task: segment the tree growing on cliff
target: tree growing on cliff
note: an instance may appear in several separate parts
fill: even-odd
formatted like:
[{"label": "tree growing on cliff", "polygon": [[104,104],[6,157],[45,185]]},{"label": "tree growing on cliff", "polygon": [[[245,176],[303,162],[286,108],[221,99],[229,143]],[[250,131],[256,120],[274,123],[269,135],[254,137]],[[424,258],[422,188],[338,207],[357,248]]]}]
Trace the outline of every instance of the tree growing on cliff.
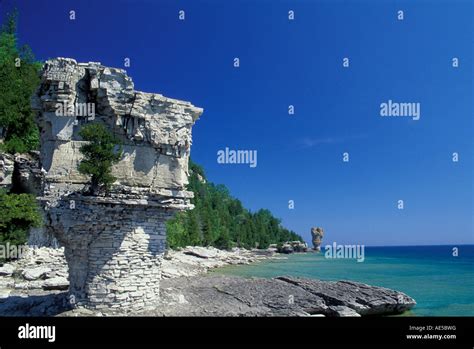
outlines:
[{"label": "tree growing on cliff", "polygon": [[119,140],[113,134],[109,132],[105,126],[99,123],[91,123],[82,127],[78,134],[88,143],[81,146],[80,151],[84,156],[83,160],[79,163],[78,168],[79,172],[91,176],[90,194],[96,195],[103,190],[107,191],[116,179],[112,174],[112,165],[118,162],[122,156],[122,147]]},{"label": "tree growing on cliff", "polygon": [[36,62],[30,48],[26,46],[19,47],[16,31],[17,23],[17,11],[7,16],[6,22],[2,26],[0,30],[0,139],[4,139],[4,143],[0,145],[3,150],[12,154],[18,152],[23,153],[37,148],[39,144],[39,133],[34,119],[34,115],[30,105],[30,99],[40,82],[39,73],[42,63]]}]

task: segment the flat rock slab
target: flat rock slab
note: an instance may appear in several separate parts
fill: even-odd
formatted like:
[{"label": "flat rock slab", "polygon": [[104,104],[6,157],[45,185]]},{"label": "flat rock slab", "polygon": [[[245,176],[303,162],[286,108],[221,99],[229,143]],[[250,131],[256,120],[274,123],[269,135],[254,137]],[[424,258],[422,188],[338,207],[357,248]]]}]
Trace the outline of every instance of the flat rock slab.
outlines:
[{"label": "flat rock slab", "polygon": [[401,292],[350,281],[342,281],[334,282],[288,277],[281,277],[272,279],[244,278],[210,275],[212,276],[171,279],[162,281],[161,293],[162,297],[162,305],[156,313],[148,315],[182,316],[306,316],[311,315],[340,316],[382,315],[397,314],[410,309],[416,304],[415,300]]},{"label": "flat rock slab", "polygon": [[42,284],[42,288],[45,290],[67,290],[69,287],[69,282],[66,277],[61,277],[57,276],[59,277],[54,277],[50,279],[48,279]]}]

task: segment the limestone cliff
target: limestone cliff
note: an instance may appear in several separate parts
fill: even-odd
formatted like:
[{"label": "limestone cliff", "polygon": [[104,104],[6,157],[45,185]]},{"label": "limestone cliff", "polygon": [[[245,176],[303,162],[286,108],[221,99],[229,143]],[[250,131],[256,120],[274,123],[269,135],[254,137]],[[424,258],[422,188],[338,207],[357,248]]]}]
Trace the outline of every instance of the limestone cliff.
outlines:
[{"label": "limestone cliff", "polygon": [[77,63],[74,59],[59,58],[45,62],[41,85],[33,101],[33,109],[37,111],[41,135],[41,155],[42,165],[46,173],[46,182],[55,188],[46,188],[55,191],[80,189],[88,179],[78,172],[77,165],[82,157],[79,149],[83,142],[78,135],[81,126],[91,121],[100,122],[106,125],[123,143],[124,159],[113,167],[113,175],[117,178],[116,191],[141,192],[153,193],[175,199],[174,203],[189,206],[189,194],[184,191],[187,180],[187,166],[191,143],[191,127],[203,111],[190,103],[165,97],[161,95],[136,91],[132,81],[122,69],[104,67],[99,63]]}]

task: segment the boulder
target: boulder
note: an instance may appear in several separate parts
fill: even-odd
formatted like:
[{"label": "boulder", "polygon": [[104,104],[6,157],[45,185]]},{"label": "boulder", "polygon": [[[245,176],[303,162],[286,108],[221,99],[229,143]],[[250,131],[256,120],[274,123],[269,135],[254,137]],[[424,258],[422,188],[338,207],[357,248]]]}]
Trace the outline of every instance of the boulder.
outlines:
[{"label": "boulder", "polygon": [[24,193],[29,193],[37,196],[41,194],[42,185],[44,176],[44,172],[41,170],[40,163],[40,155],[38,151],[32,151],[28,153],[15,155],[14,162],[15,160],[15,170],[13,174],[13,185],[16,191]]},{"label": "boulder", "polygon": [[204,247],[196,246],[187,246],[183,251],[184,254],[190,255],[201,258],[207,259],[216,257],[219,253],[217,249],[208,248]]},{"label": "boulder", "polygon": [[45,277],[47,273],[51,272],[51,269],[47,267],[38,267],[34,268],[26,269],[22,272],[23,279],[30,281],[39,279]]},{"label": "boulder", "polygon": [[69,287],[69,281],[64,277],[53,277],[53,278],[45,280],[42,286],[43,290],[67,290]]},{"label": "boulder", "polygon": [[14,267],[10,264],[5,264],[1,267],[0,268],[0,276],[10,276],[12,275],[14,271]]}]

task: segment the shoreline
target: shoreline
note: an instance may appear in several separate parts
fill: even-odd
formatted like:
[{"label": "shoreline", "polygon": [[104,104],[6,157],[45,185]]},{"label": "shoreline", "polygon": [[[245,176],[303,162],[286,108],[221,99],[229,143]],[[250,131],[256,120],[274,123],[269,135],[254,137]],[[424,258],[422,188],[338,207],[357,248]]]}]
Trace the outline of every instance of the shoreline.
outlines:
[{"label": "shoreline", "polygon": [[[10,297],[24,297],[41,295],[45,292],[67,291],[69,287],[68,274],[68,266],[64,254],[64,248],[40,247],[27,247],[22,258],[4,263],[0,268],[0,302]],[[231,265],[245,265],[271,259],[287,259],[284,255],[267,250],[250,250],[238,248],[228,251],[222,250],[212,247],[189,246],[176,250],[167,250],[162,259],[162,271],[161,280],[183,277],[195,277],[202,276],[215,269]]]},{"label": "shoreline", "polygon": [[206,274],[210,271],[227,266],[243,265],[247,265],[267,260],[288,259],[287,255],[268,250],[259,250],[255,249],[251,250],[240,248],[235,248],[231,250],[222,250],[212,247],[188,246],[178,250],[168,250],[165,254],[162,264],[162,279],[167,279],[179,277],[184,277],[197,276]]},{"label": "shoreline", "polygon": [[235,248],[229,252],[211,247],[188,247],[178,250],[168,250],[162,261],[162,273],[160,281],[161,296],[153,301],[154,307],[127,313],[112,309],[91,310],[80,307],[73,307],[68,301],[67,291],[69,287],[67,266],[62,248],[30,248],[24,258],[0,267],[0,316],[119,316],[128,315],[153,316],[342,316],[387,315],[400,314],[410,309],[416,304],[415,300],[402,292],[351,281],[325,281],[287,276],[280,276],[272,278],[249,278],[223,275],[208,272],[227,266],[238,265],[247,265],[267,260],[287,259],[286,254],[281,254],[271,250],[249,250]]}]

